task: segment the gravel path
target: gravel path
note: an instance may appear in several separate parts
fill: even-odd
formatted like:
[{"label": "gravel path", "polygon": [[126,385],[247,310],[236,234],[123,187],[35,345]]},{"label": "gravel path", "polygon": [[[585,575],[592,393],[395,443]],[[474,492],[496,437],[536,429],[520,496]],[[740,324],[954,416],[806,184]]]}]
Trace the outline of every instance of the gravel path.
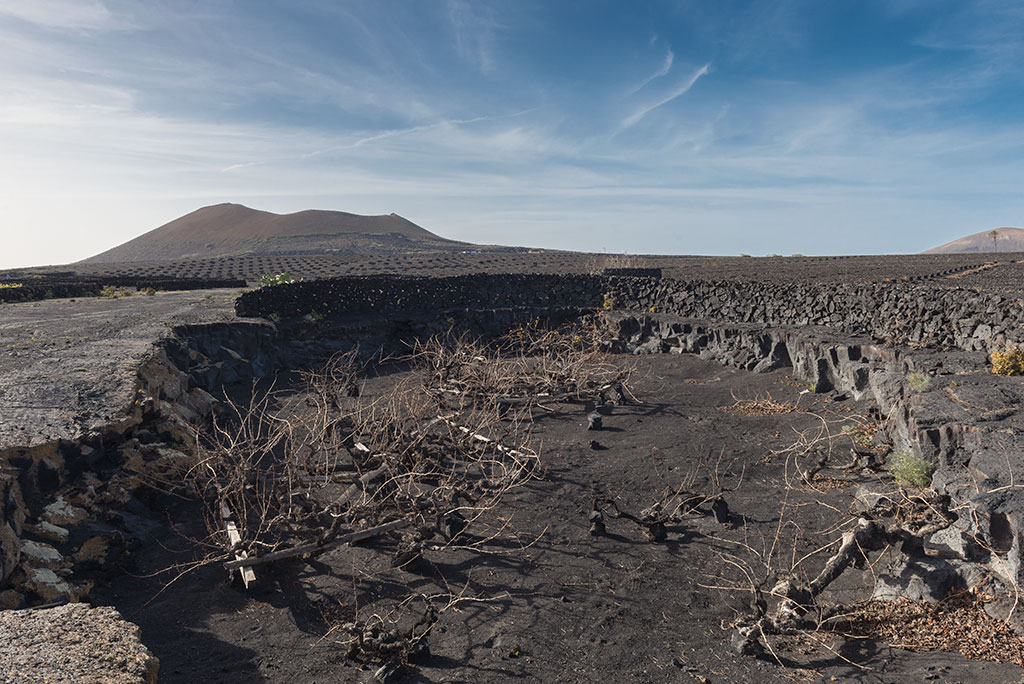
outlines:
[{"label": "gravel path", "polygon": [[0,417],[0,450],[10,447],[30,447],[60,439],[72,440],[94,428],[118,421],[132,401],[137,367],[152,345],[174,325],[234,320],[232,289],[158,293],[153,296],[133,296],[116,299],[96,298],[50,300],[39,302],[0,305]]}]

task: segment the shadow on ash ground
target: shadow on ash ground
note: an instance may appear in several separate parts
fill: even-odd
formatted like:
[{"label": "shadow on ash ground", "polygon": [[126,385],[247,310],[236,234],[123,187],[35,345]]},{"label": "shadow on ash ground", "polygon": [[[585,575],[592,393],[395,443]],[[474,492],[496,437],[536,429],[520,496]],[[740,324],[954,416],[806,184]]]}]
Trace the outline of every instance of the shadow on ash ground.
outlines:
[{"label": "shadow on ash ground", "polygon": [[[491,556],[454,550],[426,553],[429,563],[407,570],[389,568],[390,555],[372,547],[340,548],[311,561],[288,561],[261,570],[261,587],[248,593],[228,583],[223,569],[208,566],[187,574],[160,591],[169,576],[146,576],[192,558],[196,549],[176,533],[161,531],[139,552],[129,573],[94,594],[98,603],[113,604],[142,628],[144,642],[161,660],[161,682],[284,682],[302,684],[373,680],[345,657],[332,621],[358,610],[365,617],[397,586],[430,593],[447,581],[454,592],[497,598],[446,612],[429,639],[431,656],[407,671],[403,682],[688,682],[854,681],[859,682],[1018,682],[1024,673],[1014,665],[973,661],[945,653],[911,653],[874,642],[822,638],[832,649],[796,643],[777,645],[788,666],[735,654],[729,647],[730,630],[724,628],[747,603],[750,595],[703,588],[735,577],[720,554],[738,549],[731,541],[771,539],[779,522],[781,503],[827,502],[799,508],[799,522],[806,534],[791,551],[799,556],[838,535],[815,535],[844,520],[852,490],[786,489],[782,462],[760,463],[770,451],[793,443],[795,430],[816,429],[821,420],[809,413],[746,417],[724,413],[717,408],[764,395],[826,412],[830,420],[865,411],[868,407],[799,393],[803,386],[784,373],[758,375],[725,368],[685,355],[640,358],[635,385],[645,404],[623,407],[605,418],[606,431],[586,432],[586,413],[581,406],[538,420],[534,433],[548,470],[547,477],[517,492],[504,512],[524,543],[541,536],[525,553],[510,543]],[[608,520],[608,536],[593,539],[587,532],[594,495],[615,497],[634,511],[652,503],[667,485],[680,482],[702,458],[713,463],[722,452],[725,484],[731,487],[745,464],[743,486],[728,496],[732,519],[723,526],[710,517],[696,517],[670,530],[666,543],[647,542],[636,525],[624,520]],[[193,506],[172,502],[166,512],[180,531],[200,535]],[[836,588],[843,601],[867,597],[870,579],[850,572]],[[380,392],[391,378],[368,382],[367,393]],[[604,448],[593,451],[592,438]]]}]

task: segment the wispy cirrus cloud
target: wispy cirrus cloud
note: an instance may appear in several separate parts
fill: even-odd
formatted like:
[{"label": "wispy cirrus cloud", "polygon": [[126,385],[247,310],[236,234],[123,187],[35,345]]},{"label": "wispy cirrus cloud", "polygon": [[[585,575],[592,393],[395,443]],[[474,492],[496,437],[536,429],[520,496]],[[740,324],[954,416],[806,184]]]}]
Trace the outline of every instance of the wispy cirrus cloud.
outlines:
[{"label": "wispy cirrus cloud", "polygon": [[234,200],[275,212],[327,207],[359,213],[399,213],[441,234],[465,240],[563,248],[705,253],[913,251],[992,225],[1014,225],[1024,213],[1024,135],[1019,72],[1024,16],[996,0],[950,0],[942,18],[924,0],[910,2],[896,15],[874,3],[845,3],[843,11],[809,0],[692,2],[652,0],[642,13],[611,3],[475,0],[427,3],[388,3],[299,0],[288,3],[98,0],[0,0],[0,218],[14,229],[0,254],[0,267],[84,257],[205,204]]},{"label": "wispy cirrus cloud", "polygon": [[471,4],[465,0],[448,0],[448,14],[454,33],[456,51],[463,57],[475,63],[483,74],[489,74],[495,69],[495,60],[493,46],[497,24],[493,14],[484,3]]},{"label": "wispy cirrus cloud", "polygon": [[636,85],[630,89],[629,94],[635,94],[653,81],[668,74],[672,68],[675,56],[673,51],[669,49],[666,54],[660,67]]},{"label": "wispy cirrus cloud", "polygon": [[701,77],[706,75],[710,72],[711,64],[707,63],[698,69],[688,78],[678,85],[666,95],[652,103],[642,106],[624,119],[621,124],[621,129],[626,129],[635,125],[645,118],[652,111],[678,98],[688,92],[696,83]]},{"label": "wispy cirrus cloud", "polygon": [[7,16],[51,29],[68,30],[88,30],[112,28],[116,25],[115,17],[102,2],[95,0],[32,0],[28,2],[20,0],[0,0],[0,16]]}]

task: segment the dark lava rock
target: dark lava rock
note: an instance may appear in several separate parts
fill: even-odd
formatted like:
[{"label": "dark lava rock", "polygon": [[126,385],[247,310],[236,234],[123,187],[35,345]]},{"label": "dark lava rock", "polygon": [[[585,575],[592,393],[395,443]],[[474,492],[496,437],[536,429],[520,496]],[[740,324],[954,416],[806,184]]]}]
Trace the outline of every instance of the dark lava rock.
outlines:
[{"label": "dark lava rock", "polygon": [[723,524],[727,523],[729,519],[729,508],[727,503],[723,498],[719,497],[714,500],[711,507],[717,523]]}]

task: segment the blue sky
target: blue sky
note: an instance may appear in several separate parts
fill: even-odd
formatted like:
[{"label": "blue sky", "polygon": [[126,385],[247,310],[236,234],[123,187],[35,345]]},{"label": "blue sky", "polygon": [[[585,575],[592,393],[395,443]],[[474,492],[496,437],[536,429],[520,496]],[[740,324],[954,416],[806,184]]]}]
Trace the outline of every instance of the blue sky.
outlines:
[{"label": "blue sky", "polygon": [[72,261],[113,246],[201,206],[228,201],[277,212],[316,208],[371,214],[396,212],[443,236],[476,242],[626,253],[737,254],[830,254],[916,252],[969,233],[1024,223],[1024,3],[939,0],[638,1],[338,0],[0,0],[0,268]]}]

